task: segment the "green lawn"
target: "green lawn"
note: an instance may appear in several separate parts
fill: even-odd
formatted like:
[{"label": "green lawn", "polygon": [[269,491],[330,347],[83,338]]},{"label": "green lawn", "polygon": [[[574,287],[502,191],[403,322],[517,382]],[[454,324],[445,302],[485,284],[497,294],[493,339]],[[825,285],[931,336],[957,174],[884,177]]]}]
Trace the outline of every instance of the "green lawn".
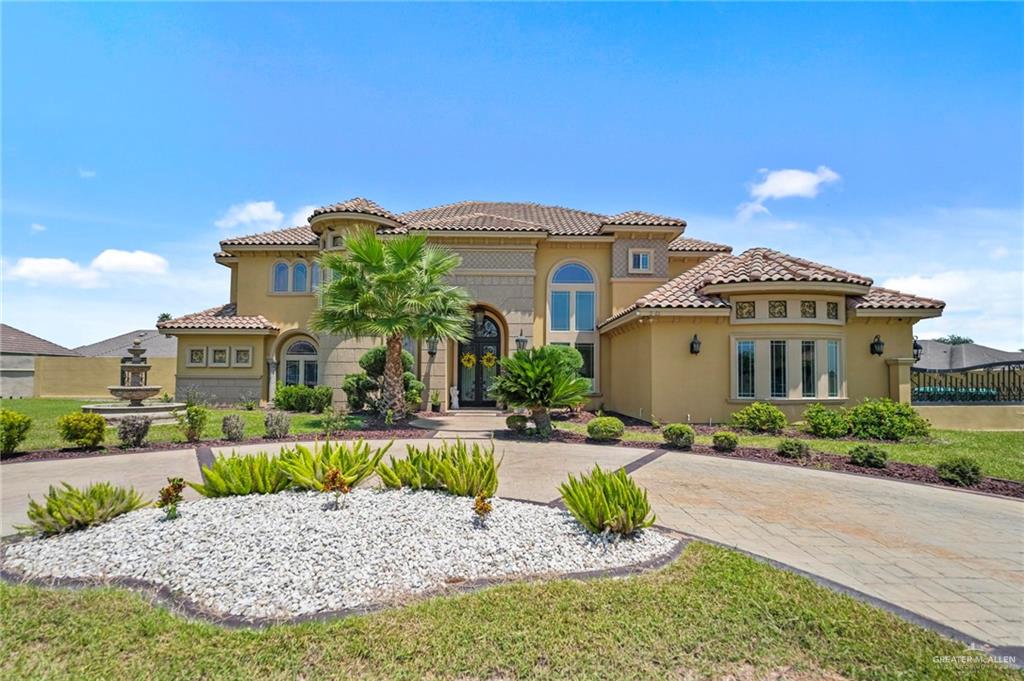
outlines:
[{"label": "green lawn", "polygon": [[743,679],[762,678],[774,671],[788,670],[784,678],[806,680],[837,674],[850,679],[960,679],[967,670],[978,679],[1020,678],[999,666],[981,663],[961,668],[937,658],[968,654],[962,646],[879,610],[726,549],[694,542],[672,566],[638,578],[513,584],[461,596],[435,598],[399,609],[324,623],[276,626],[262,631],[225,629],[209,624],[183,620],[131,593],[114,589],[52,590],[0,584],[0,673],[4,678],[91,679],[207,679],[436,678],[564,678],[587,679],[716,678],[735,671]]},{"label": "green lawn", "polygon": [[[56,428],[56,419],[65,414],[80,411],[82,405],[96,402],[94,400],[50,399],[0,400],[0,406],[29,416],[34,420],[26,439],[17,451],[24,451],[59,448],[68,445],[61,440]],[[226,414],[239,414],[244,420],[246,437],[260,437],[265,434],[264,421],[264,412],[257,410],[249,411],[241,409],[212,409],[210,418],[204,429],[202,438],[206,440],[221,439],[221,421]],[[295,434],[314,433],[322,431],[321,416],[317,414],[293,413],[290,433]],[[177,426],[173,424],[151,426],[147,440],[151,443],[167,442],[178,443],[186,441]],[[104,444],[109,447],[118,447],[117,428],[107,427]],[[360,428],[364,422],[361,416],[348,416],[348,428]]]},{"label": "green lawn", "polygon": [[[888,452],[890,460],[934,466],[943,459],[953,455],[967,455],[977,459],[986,475],[1024,482],[1024,431],[976,431],[934,430],[929,438],[919,438],[899,443],[877,443]],[[808,442],[812,449],[826,453],[845,454],[859,442],[842,440],[813,439]],[[774,449],[781,438],[777,436],[740,434],[740,446],[760,447]],[[664,440],[659,433],[627,431],[622,439],[633,441],[660,443]],[[556,428],[586,435],[586,427],[581,424],[566,422],[556,422]],[[711,445],[711,436],[697,436],[696,444]]]}]

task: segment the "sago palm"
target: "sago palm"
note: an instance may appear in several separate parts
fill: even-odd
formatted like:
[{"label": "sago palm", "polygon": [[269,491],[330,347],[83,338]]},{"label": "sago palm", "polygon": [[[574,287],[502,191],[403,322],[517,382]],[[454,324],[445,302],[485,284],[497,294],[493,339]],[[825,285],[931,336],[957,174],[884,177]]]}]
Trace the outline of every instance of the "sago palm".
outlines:
[{"label": "sago palm", "polygon": [[556,346],[546,346],[518,352],[501,360],[501,371],[492,383],[490,392],[493,397],[513,407],[524,407],[529,409],[539,434],[547,438],[552,430],[549,409],[574,406],[584,401],[590,389],[590,382],[576,373],[575,369],[567,363],[560,349]]},{"label": "sago palm", "polygon": [[399,417],[405,413],[402,357],[402,337],[419,339],[466,340],[471,324],[470,299],[463,289],[446,283],[444,278],[462,262],[459,256],[443,248],[427,244],[424,235],[403,236],[382,240],[370,229],[347,236],[344,251],[327,253],[321,256],[322,267],[333,272],[330,282],[321,287],[320,305],[311,318],[311,326],[316,330],[333,334],[384,338],[387,349],[381,392],[382,408]]}]

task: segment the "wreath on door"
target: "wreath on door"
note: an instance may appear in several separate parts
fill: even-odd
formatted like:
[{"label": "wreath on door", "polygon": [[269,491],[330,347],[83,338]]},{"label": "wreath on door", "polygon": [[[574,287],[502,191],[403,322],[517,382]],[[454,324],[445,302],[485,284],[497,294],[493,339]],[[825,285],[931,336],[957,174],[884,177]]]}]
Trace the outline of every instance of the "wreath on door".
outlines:
[{"label": "wreath on door", "polygon": [[483,366],[489,369],[495,367],[497,363],[497,356],[493,352],[489,351],[481,357],[480,361]]},{"label": "wreath on door", "polygon": [[465,352],[461,357],[460,361],[462,365],[467,368],[473,368],[477,361],[476,355],[470,352]]}]

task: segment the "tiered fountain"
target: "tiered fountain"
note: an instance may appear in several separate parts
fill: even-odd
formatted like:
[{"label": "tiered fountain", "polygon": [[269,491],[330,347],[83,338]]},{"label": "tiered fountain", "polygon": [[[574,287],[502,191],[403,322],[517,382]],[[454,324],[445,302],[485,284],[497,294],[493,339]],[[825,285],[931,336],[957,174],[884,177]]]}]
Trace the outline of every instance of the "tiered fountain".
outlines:
[{"label": "tiered fountain", "polygon": [[108,386],[108,389],[113,396],[121,400],[127,400],[128,404],[119,403],[88,405],[82,407],[83,412],[100,414],[111,420],[135,414],[144,414],[156,418],[169,418],[174,410],[184,407],[182,403],[163,402],[144,404],[143,400],[159,395],[162,386],[147,385],[147,375],[151,367],[143,356],[147,350],[141,344],[141,339],[137,338],[128,350],[129,356],[122,359],[120,369],[125,375],[125,384]]}]

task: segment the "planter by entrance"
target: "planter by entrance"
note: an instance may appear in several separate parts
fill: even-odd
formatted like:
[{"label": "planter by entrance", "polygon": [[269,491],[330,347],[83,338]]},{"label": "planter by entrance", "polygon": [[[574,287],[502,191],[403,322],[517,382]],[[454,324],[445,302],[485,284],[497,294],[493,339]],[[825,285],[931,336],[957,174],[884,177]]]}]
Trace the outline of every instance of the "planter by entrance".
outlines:
[{"label": "planter by entrance", "polygon": [[494,407],[496,402],[488,397],[489,386],[498,372],[498,362],[501,357],[501,338],[500,327],[495,319],[485,313],[479,323],[474,323],[474,337],[458,346],[457,362],[459,398],[460,405],[470,407]]}]

